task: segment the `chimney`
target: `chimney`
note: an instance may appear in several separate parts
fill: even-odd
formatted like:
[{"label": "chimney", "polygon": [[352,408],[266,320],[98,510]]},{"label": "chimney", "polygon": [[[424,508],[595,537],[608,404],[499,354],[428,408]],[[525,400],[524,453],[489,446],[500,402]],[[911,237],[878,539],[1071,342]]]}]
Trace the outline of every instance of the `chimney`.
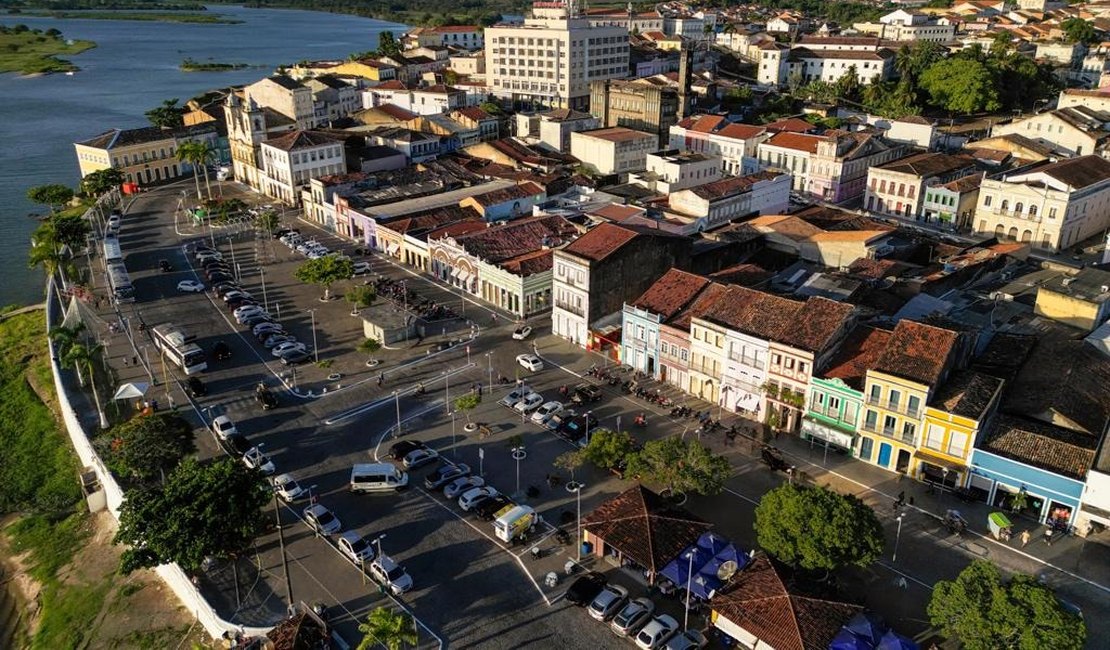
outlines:
[{"label": "chimney", "polygon": [[683,45],[679,53],[678,98],[679,102],[677,119],[680,121],[686,117],[690,110],[689,99],[691,84],[692,50]]}]

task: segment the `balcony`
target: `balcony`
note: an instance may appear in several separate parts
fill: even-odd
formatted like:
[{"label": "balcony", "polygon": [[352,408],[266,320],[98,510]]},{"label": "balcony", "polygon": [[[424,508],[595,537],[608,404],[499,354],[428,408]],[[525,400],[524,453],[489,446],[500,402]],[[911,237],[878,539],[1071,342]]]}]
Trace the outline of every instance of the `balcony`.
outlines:
[{"label": "balcony", "polygon": [[729,360],[744,366],[761,370],[764,370],[764,363],[755,357],[739,355],[730,353],[728,356]]},{"label": "balcony", "polygon": [[907,402],[892,402],[888,400],[882,400],[873,398],[869,396],[866,400],[867,404],[873,406],[902,414],[913,419],[919,419],[921,416],[921,410],[920,406],[912,410],[909,407]]},{"label": "balcony", "polygon": [[576,315],[580,317],[585,317],[585,311],[583,308],[577,307],[565,301],[556,300],[554,304],[559,309]]}]

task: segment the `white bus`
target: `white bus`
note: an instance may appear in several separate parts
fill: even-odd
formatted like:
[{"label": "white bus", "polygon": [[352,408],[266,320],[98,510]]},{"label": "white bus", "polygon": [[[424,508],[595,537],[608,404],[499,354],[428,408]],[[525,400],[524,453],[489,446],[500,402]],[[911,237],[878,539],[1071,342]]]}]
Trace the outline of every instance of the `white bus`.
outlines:
[{"label": "white bus", "polygon": [[104,259],[106,264],[110,264],[123,261],[122,253],[118,238],[114,236],[108,236],[104,238],[103,247]]},{"label": "white bus", "polygon": [[156,347],[166,359],[170,360],[184,371],[187,376],[204,371],[207,367],[205,354],[198,344],[193,343],[195,336],[188,335],[180,328],[173,324],[162,324],[152,328],[153,339]]},{"label": "white bus", "polygon": [[127,270],[122,262],[117,262],[108,264],[106,271],[109,287],[116,302],[123,303],[131,303],[135,302],[135,296],[133,287]]}]

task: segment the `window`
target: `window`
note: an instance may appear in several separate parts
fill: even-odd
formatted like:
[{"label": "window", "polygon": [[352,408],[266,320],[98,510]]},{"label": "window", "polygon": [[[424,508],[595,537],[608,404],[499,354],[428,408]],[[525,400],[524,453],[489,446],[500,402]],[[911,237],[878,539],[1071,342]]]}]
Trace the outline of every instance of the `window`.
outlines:
[{"label": "window", "polygon": [[989,208],[992,204],[992,200],[993,196],[987,195],[984,199],[984,206]]},{"label": "window", "polygon": [[865,414],[865,428],[871,430],[875,430],[877,425],[877,413],[871,410],[867,410]]},{"label": "window", "polygon": [[[1057,215],[1057,208],[1055,207],[1050,207],[1049,209],[1049,213],[1048,215],[1050,219],[1055,219]],[[126,159],[125,162],[126,164]]]},{"label": "window", "polygon": [[897,421],[895,417],[888,415],[884,417],[883,429],[884,433],[893,433],[897,423]]},{"label": "window", "polygon": [[688,361],[689,356],[688,351],[687,349],[683,348],[681,351],[681,360],[684,362]]},{"label": "window", "polygon": [[1007,212],[1009,207],[1009,203],[1008,200],[1003,199],[1001,203],[1000,208],[1002,212]]},{"label": "window", "polygon": [[827,408],[826,412],[829,414],[834,416],[839,414],[840,410],[840,397],[828,396]]},{"label": "window", "polygon": [[924,446],[930,449],[941,451],[943,450],[944,427],[934,424],[930,424],[927,429]]},{"label": "window", "polygon": [[1015,213],[1020,214],[1023,210],[1024,205],[1021,202],[1017,202],[1014,209]]},{"label": "window", "polygon": [[843,412],[842,421],[854,425],[857,419],[857,404],[853,401],[849,401],[845,403],[844,414]]},{"label": "window", "polygon": [[1037,216],[1038,209],[1036,205],[1032,203],[1029,207],[1028,213],[1030,217],[1034,217]]},{"label": "window", "polygon": [[947,451],[949,455],[960,457],[964,457],[967,450],[968,434],[963,432],[952,431],[950,435]]},{"label": "window", "polygon": [[900,403],[901,395],[899,391],[895,390],[891,390],[889,394],[889,403],[892,408],[897,408]]},{"label": "window", "polygon": [[772,365],[776,366],[781,365],[782,360],[781,355],[777,354],[771,354]]},{"label": "window", "polygon": [[920,406],[920,398],[916,396],[911,395],[908,399],[908,413],[917,413]]},{"label": "window", "polygon": [[881,397],[881,386],[877,385],[872,385],[870,392],[870,400],[873,402],[878,402]]},{"label": "window", "polygon": [[916,425],[911,422],[905,422],[903,425],[903,439],[912,439],[915,434]]},{"label": "window", "polygon": [[824,393],[815,392],[813,395],[813,401],[816,406],[815,411],[821,412],[824,410],[825,398],[826,397]]}]

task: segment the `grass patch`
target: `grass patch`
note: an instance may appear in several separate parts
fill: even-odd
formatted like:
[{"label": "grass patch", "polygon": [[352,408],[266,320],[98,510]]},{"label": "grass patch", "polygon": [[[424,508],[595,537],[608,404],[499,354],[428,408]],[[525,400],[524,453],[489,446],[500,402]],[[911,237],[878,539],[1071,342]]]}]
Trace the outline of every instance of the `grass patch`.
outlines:
[{"label": "grass patch", "polygon": [[32,641],[31,650],[52,650],[60,648],[83,648],[94,631],[93,624],[101,610],[105,598],[111,586],[111,581],[104,580],[91,585],[63,585],[55,581],[48,583],[42,592],[43,612],[40,626]]},{"label": "grass patch", "polygon": [[96,46],[92,41],[78,41],[68,42],[55,30],[46,32],[28,29],[24,26],[0,28],[0,73],[16,72],[23,74],[55,73],[77,70],[77,66],[66,60],[57,57],[61,55],[74,55]]},{"label": "grass patch", "polygon": [[7,531],[11,538],[11,548],[16,553],[29,552],[29,574],[40,582],[46,583],[53,580],[59,570],[69,562],[88,537],[87,514],[78,512],[61,519],[53,519],[40,515],[34,515],[23,517],[8,527]]},{"label": "grass patch", "polygon": [[[189,633],[190,626],[186,625],[178,628],[168,627],[151,631],[136,631],[118,639],[113,639],[108,646],[109,648],[153,650],[162,650],[168,648],[181,648],[186,649],[191,646],[182,646],[179,641]],[[194,644],[192,648],[207,647]]]}]

